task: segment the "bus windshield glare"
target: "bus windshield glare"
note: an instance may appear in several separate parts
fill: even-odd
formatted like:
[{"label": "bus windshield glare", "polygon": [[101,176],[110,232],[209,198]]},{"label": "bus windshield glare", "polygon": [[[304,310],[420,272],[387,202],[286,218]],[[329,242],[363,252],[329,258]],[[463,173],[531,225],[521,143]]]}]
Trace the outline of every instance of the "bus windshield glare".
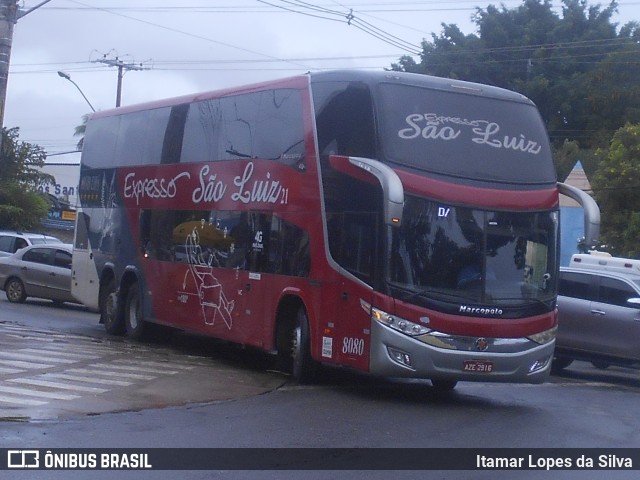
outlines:
[{"label": "bus windshield glare", "polygon": [[416,298],[424,294],[438,301],[452,303],[471,302],[475,305],[485,305],[498,307],[521,306],[533,303],[553,301],[555,295],[556,247],[558,223],[558,212],[528,212],[522,213],[491,211],[451,206],[411,196],[407,196],[402,227],[391,229],[389,282],[409,292],[406,298]]}]

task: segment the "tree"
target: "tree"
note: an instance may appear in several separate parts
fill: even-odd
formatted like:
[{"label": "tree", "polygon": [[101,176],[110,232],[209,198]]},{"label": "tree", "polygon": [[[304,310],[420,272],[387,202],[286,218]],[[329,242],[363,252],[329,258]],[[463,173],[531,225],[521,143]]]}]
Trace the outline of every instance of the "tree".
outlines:
[{"label": "tree", "polygon": [[613,0],[608,7],[590,6],[584,0],[563,0],[562,17],[555,13],[551,0],[524,0],[519,7],[512,9],[490,5],[484,9],[478,8],[473,18],[477,28],[477,34],[464,35],[457,26],[444,24],[442,33],[423,43],[420,64],[410,57],[402,57],[393,69],[453,78],[494,85],[520,92],[530,98],[537,104],[555,146],[559,147],[567,140],[576,141],[582,149],[606,145],[615,131],[627,122],[640,122],[640,46],[640,28],[637,22],[628,23],[617,32],[617,25],[610,21],[618,6]]},{"label": "tree", "polygon": [[37,190],[55,182],[53,177],[42,172],[46,157],[44,150],[39,146],[19,141],[19,128],[10,129],[2,128],[2,148],[0,152],[0,228],[7,229],[30,229],[39,224],[42,219],[46,217],[49,207],[47,200]]},{"label": "tree", "polygon": [[602,228],[601,240],[608,245],[612,253],[620,256],[640,258],[640,124],[628,124],[616,132],[608,149],[600,149],[597,153],[601,157],[599,167],[591,183],[597,200],[601,208]]},{"label": "tree", "polygon": [[86,128],[89,118],[89,114],[82,115],[82,124],[75,127],[74,135],[82,138],[77,142],[76,146],[79,151],[81,151],[83,147],[84,141],[84,136],[86,132]]}]

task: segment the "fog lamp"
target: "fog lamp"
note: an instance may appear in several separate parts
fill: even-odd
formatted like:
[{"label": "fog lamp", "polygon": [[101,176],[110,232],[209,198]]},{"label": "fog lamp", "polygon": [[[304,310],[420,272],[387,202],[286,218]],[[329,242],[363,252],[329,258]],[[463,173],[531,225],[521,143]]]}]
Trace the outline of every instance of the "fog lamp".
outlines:
[{"label": "fog lamp", "polygon": [[548,364],[551,358],[550,356],[534,361],[529,368],[529,373],[533,373],[537,371],[545,368]]},{"label": "fog lamp", "polygon": [[412,367],[411,356],[407,353],[401,350],[397,349],[393,347],[387,346],[388,353],[392,360],[400,364],[405,366]]}]

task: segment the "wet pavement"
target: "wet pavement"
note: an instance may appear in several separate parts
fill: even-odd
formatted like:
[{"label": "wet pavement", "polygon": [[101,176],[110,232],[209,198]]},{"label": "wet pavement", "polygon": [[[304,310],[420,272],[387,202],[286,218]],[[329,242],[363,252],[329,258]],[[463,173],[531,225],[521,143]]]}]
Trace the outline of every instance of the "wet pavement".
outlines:
[{"label": "wet pavement", "polygon": [[288,376],[268,370],[268,360],[264,354],[252,354],[224,344],[178,336],[178,342],[138,344],[118,338],[98,338],[24,326],[0,321],[0,420],[23,421],[52,419],[80,415],[95,415],[110,412],[126,411],[228,401],[262,394],[276,389],[288,382]]}]

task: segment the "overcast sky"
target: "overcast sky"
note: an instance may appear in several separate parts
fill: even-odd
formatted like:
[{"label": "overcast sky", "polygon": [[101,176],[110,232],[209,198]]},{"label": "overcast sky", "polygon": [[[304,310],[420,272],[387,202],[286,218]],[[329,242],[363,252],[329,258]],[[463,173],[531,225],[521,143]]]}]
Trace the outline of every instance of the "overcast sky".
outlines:
[{"label": "overcast sky", "polygon": [[[78,139],[72,133],[90,108],[74,85],[56,74],[60,70],[69,74],[98,111],[115,107],[117,78],[117,69],[98,61],[117,58],[145,69],[128,71],[123,77],[122,105],[304,73],[310,70],[341,68],[383,69],[403,55],[419,50],[421,40],[441,31],[441,23],[456,23],[465,34],[476,32],[470,19],[477,6],[484,8],[490,3],[516,7],[520,0],[487,1],[465,0],[320,0],[312,1],[270,0],[53,0],[19,20],[15,27],[4,123],[6,127],[20,126],[20,140],[41,145],[50,154],[73,150]],[[619,13],[613,20],[621,24],[640,19],[640,0],[619,0]],[[50,162],[78,160],[77,155],[51,155]],[[42,0],[22,0],[21,7],[26,11]],[[352,8],[354,17],[349,25],[346,18]]]}]

